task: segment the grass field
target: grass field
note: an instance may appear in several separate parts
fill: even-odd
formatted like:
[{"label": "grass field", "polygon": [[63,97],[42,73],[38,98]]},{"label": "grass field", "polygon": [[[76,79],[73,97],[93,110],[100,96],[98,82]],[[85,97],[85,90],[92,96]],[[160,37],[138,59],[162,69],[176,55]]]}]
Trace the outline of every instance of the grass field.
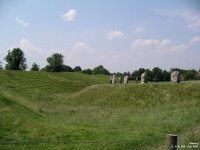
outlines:
[{"label": "grass field", "polygon": [[145,150],[165,149],[165,136],[169,133],[173,133],[178,135],[178,145],[187,145],[191,142],[196,142],[200,144],[200,82],[183,82],[179,84],[165,83],[155,83],[141,84],[131,83],[127,85],[119,84],[113,85],[107,84],[109,76],[92,76],[79,73],[57,73],[35,72],[9,71],[0,71],[0,149],[54,149],[99,150],[103,149],[136,150],[146,149]]}]

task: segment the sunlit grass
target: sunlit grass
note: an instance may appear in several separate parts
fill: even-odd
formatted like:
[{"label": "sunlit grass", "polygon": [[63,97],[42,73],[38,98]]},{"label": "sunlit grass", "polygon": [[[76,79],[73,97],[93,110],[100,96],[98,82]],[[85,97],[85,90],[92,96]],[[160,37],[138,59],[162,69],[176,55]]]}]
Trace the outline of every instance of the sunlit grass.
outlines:
[{"label": "sunlit grass", "polygon": [[[8,144],[0,146],[4,149],[93,149],[155,149],[160,147],[165,141],[165,137],[167,133],[173,133],[182,136],[192,129],[200,125],[200,82],[183,82],[179,84],[165,83],[155,83],[141,84],[131,83],[127,85],[119,84],[113,85],[107,84],[109,76],[90,76],[78,73],[54,73],[38,72],[0,71],[0,120],[0,141],[17,141],[22,142],[31,141],[34,143]],[[191,140],[196,141],[199,136],[199,130],[187,135],[181,142],[185,143]],[[42,141],[47,143],[40,144],[33,141]]]}]

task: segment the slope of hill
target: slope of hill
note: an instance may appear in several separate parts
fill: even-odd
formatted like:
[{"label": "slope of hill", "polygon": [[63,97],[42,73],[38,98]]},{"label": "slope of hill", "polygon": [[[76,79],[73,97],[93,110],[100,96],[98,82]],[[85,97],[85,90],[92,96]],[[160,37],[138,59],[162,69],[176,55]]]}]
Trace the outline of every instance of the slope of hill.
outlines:
[{"label": "slope of hill", "polygon": [[[78,73],[57,73],[35,72],[5,71],[0,71],[0,149],[95,149],[153,149],[158,148],[165,143],[165,135],[168,133],[174,133],[182,136],[180,144],[188,144],[188,142],[199,142],[200,136],[199,128],[200,124],[200,82],[185,82],[180,84],[164,83],[133,84],[123,85],[118,84],[114,85],[107,84],[108,80],[108,76],[90,76]],[[184,136],[187,132],[187,136],[183,137]]]}]

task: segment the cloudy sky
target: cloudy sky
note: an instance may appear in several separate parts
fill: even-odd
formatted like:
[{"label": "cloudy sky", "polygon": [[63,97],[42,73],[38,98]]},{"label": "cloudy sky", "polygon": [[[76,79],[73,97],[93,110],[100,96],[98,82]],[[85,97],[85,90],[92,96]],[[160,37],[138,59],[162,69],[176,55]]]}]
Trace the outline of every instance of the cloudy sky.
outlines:
[{"label": "cloudy sky", "polygon": [[0,0],[0,60],[5,66],[6,62],[3,60],[8,50],[18,46],[25,52],[29,69],[34,61],[42,67],[46,65],[46,58],[54,53],[61,53],[65,56],[64,60],[66,65],[70,65],[71,67],[80,66],[84,69],[89,68],[93,68],[98,65],[102,65],[112,72],[118,72],[133,71],[141,67],[147,68],[151,69],[156,66],[168,70],[173,67],[177,67],[185,69],[200,69],[200,2],[197,0],[170,0],[166,1],[160,0]]}]

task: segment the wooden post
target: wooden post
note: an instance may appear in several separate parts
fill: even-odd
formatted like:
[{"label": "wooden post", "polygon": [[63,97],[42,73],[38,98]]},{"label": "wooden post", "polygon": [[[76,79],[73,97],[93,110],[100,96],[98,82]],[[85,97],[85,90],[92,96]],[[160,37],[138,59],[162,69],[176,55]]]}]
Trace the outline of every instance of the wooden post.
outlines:
[{"label": "wooden post", "polygon": [[166,142],[167,144],[167,150],[177,150],[177,135],[171,134],[167,134]]}]

